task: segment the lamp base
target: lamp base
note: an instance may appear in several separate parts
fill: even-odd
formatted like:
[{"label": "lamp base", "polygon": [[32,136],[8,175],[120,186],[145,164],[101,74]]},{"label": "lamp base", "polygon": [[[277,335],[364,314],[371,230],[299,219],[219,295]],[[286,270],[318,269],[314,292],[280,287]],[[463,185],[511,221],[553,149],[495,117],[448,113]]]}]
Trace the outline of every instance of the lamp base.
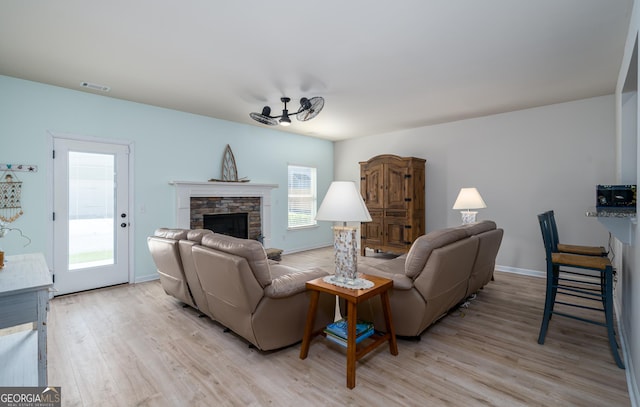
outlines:
[{"label": "lamp base", "polygon": [[476,216],[478,212],[476,211],[463,211],[461,212],[462,218],[462,224],[468,224],[475,223],[476,221]]},{"label": "lamp base", "polygon": [[344,282],[357,279],[357,258],[358,254],[357,241],[357,230],[355,227],[341,226],[333,226],[334,236],[335,263],[336,269],[335,276],[336,280]]}]

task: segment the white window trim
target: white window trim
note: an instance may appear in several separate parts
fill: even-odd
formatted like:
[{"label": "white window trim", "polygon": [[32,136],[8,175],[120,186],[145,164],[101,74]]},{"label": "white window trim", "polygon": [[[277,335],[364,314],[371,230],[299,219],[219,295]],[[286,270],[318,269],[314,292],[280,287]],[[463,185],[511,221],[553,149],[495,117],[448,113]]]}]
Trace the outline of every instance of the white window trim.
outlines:
[{"label": "white window trim", "polygon": [[[306,165],[289,164],[287,174],[287,210],[288,208],[287,217],[287,230],[299,230],[301,229],[317,227],[317,221],[314,219],[317,211],[317,168]],[[308,211],[310,210],[311,219],[309,223],[292,224],[290,217],[290,210],[292,203],[292,198],[290,181],[293,174],[306,172],[309,171],[311,176],[310,195],[306,197],[310,202],[312,207],[303,207],[302,210]]]}]

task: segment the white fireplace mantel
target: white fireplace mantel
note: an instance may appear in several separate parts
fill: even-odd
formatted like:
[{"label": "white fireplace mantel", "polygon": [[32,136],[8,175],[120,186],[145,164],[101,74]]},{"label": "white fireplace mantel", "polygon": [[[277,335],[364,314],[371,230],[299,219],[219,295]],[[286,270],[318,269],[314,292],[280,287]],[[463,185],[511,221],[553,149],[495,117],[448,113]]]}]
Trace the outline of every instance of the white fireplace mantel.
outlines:
[{"label": "white fireplace mantel", "polygon": [[271,233],[271,190],[280,187],[276,184],[259,184],[247,182],[201,182],[171,181],[170,184],[176,186],[176,227],[186,229],[190,229],[190,203],[191,197],[261,197],[261,211],[262,233],[264,237],[264,247],[270,247]]}]

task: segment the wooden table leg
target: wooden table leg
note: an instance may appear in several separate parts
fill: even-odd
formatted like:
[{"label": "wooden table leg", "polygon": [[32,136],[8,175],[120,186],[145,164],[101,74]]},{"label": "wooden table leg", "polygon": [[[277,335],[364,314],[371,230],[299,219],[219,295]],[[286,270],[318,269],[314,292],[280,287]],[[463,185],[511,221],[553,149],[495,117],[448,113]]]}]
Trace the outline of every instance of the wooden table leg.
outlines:
[{"label": "wooden table leg", "polygon": [[38,291],[38,303],[36,327],[37,331],[38,363],[38,386],[42,387],[46,387],[48,382],[47,373],[47,325],[47,309],[49,293],[47,289]]},{"label": "wooden table leg", "polygon": [[300,359],[305,359],[308,355],[313,328],[315,324],[315,317],[316,315],[319,297],[319,291],[310,290],[310,294],[311,296],[308,310],[306,323],[302,341],[301,349],[300,354]]},{"label": "wooden table leg", "polygon": [[390,306],[389,296],[387,291],[386,291],[382,293],[381,292],[380,296],[382,304],[384,319],[385,319],[386,329],[389,334],[389,347],[391,355],[398,355],[398,351],[396,337],[391,315]]},{"label": "wooden table leg", "polygon": [[347,345],[347,387],[350,389],[354,389],[356,382],[356,335],[357,313],[356,303],[348,301],[348,305],[347,310],[348,314],[347,316],[348,322]]}]

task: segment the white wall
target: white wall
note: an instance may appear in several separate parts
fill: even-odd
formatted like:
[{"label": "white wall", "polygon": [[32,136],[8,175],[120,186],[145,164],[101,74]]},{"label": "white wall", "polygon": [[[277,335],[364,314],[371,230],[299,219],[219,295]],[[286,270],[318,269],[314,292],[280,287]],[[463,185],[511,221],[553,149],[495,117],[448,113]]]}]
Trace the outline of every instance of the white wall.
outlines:
[{"label": "white wall", "polygon": [[488,207],[479,211],[478,218],[495,220],[506,232],[497,260],[497,265],[509,268],[543,271],[546,267],[537,214],[550,209],[555,209],[561,241],[583,244],[606,245],[609,232],[595,219],[585,217],[585,210],[595,205],[595,189],[597,184],[615,184],[615,102],[611,95],[391,133],[338,142],[334,147],[335,180],[359,180],[359,162],[384,153],[426,158],[426,227],[428,231],[460,224],[460,213],[451,209],[460,188],[473,186],[478,188]]},{"label": "white wall", "polygon": [[[638,123],[638,107],[637,94],[638,72],[637,59],[631,67],[633,50],[640,28],[640,9],[637,1],[634,2],[624,54],[618,78],[616,90],[616,133],[619,147],[617,167],[621,181],[634,180],[636,184],[640,176],[637,163],[640,159]],[[640,263],[640,228],[634,227],[635,241],[633,245],[624,247],[618,276],[620,288],[617,292],[616,304],[625,348],[626,358],[627,375],[632,405],[636,406],[640,405],[640,355],[640,271],[637,267]],[[635,82],[635,92],[623,91],[626,84]],[[635,146],[633,153],[629,155],[624,146]]]}]

